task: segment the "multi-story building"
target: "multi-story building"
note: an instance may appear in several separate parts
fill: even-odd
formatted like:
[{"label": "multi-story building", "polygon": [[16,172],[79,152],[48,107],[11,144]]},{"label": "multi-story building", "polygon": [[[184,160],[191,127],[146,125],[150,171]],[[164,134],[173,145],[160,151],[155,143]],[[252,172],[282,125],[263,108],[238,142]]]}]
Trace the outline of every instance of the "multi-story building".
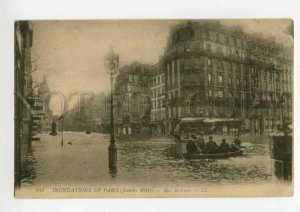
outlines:
[{"label": "multi-story building", "polygon": [[165,96],[165,74],[162,63],[158,63],[152,67],[153,69],[151,78],[150,93],[151,101],[152,105],[151,110],[151,116],[152,134],[155,135],[164,135],[166,131],[166,117]]},{"label": "multi-story building", "polygon": [[52,115],[50,110],[49,109],[49,95],[50,91],[46,81],[46,77],[43,77],[43,81],[38,85],[38,89],[34,92],[34,106],[35,114],[33,118],[33,119],[37,122],[38,126],[37,132],[45,132],[50,130],[51,128],[51,121]]},{"label": "multi-story building", "polygon": [[91,100],[91,110],[92,128],[93,130],[103,132],[107,131],[108,122],[110,114],[108,112],[108,108],[109,106],[108,101],[109,99],[108,98],[109,94],[103,92],[103,93],[93,95],[93,97]]},{"label": "multi-story building", "polygon": [[247,41],[247,52],[249,68],[251,71],[251,97],[257,102],[257,106],[249,110],[249,116],[252,121],[252,130],[258,130],[263,132],[264,128],[273,129],[279,124],[283,122],[290,122],[292,115],[292,90],[293,84],[292,80],[293,58],[293,53],[291,49],[278,44],[273,41],[266,40],[256,36],[250,36]]},{"label": "multi-story building", "polygon": [[14,101],[15,111],[15,178],[15,187],[18,188],[21,183],[21,164],[24,163],[26,154],[31,143],[31,138],[33,125],[32,120],[32,102],[33,104],[32,97],[33,91],[32,87],[31,64],[31,52],[33,33],[32,28],[30,22],[26,21],[16,21],[15,24],[14,39],[15,59],[14,63],[15,67],[15,85],[14,89],[15,97]]},{"label": "multi-story building", "polygon": [[[166,104],[168,129],[170,133],[175,125],[180,122],[183,129],[196,127],[206,131],[221,131],[226,132],[237,129],[242,129],[263,132],[265,128],[273,128],[279,123],[280,109],[286,117],[291,117],[291,108],[292,71],[293,67],[292,50],[269,40],[245,33],[240,28],[226,27],[217,22],[188,22],[174,26],[171,30],[162,64],[166,75]],[[284,101],[279,101],[282,95],[288,99]]]},{"label": "multi-story building", "polygon": [[152,70],[150,65],[143,64],[136,62],[122,67],[118,76],[116,79],[114,93],[115,100],[114,102],[116,131],[118,134],[129,135],[146,135],[151,133],[150,123],[151,101],[149,97],[150,89],[150,81],[152,74]]}]

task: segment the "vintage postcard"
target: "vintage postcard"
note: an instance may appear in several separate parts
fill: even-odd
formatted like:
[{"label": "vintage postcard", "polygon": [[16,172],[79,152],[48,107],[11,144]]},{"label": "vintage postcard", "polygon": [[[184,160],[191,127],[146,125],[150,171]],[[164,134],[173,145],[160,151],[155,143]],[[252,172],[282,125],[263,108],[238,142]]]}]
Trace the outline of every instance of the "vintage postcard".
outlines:
[{"label": "vintage postcard", "polygon": [[237,197],[292,196],[294,188],[293,165],[293,88],[294,44],[293,19],[222,19],[202,20],[45,20],[20,20],[15,22],[14,34],[15,115],[15,197],[20,198],[59,198],[188,197]]}]

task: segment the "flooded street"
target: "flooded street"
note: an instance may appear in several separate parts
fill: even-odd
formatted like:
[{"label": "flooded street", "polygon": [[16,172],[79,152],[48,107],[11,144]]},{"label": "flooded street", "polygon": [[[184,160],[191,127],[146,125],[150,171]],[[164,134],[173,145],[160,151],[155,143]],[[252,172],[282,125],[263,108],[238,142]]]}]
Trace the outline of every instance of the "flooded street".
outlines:
[{"label": "flooded street", "polygon": [[[33,141],[32,145],[25,162],[22,179],[22,186],[27,187],[43,185],[44,186],[67,185],[99,185],[103,184],[110,185],[150,185],[154,186],[167,185],[185,185],[234,184],[246,184],[259,182],[263,183],[271,180],[271,163],[269,157],[269,153],[267,144],[260,144],[256,142],[248,146],[244,151],[244,155],[240,157],[225,159],[188,160],[184,159],[182,155],[185,151],[185,144],[178,144],[167,138],[154,138],[143,141],[123,141],[117,140],[118,152],[118,169],[114,172],[110,172],[108,168],[108,157],[109,135],[100,134],[98,133],[86,134],[83,132],[64,132],[64,147],[61,146],[61,136],[51,136],[47,134],[40,134],[41,141]],[[221,137],[214,136],[217,143]]]}]

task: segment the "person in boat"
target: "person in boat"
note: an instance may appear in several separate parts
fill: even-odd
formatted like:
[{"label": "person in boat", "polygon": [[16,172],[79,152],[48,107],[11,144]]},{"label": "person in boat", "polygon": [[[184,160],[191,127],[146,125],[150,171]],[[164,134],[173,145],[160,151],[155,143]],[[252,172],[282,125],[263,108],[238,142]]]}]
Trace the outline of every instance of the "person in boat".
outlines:
[{"label": "person in boat", "polygon": [[201,151],[198,146],[196,141],[196,137],[197,136],[193,135],[188,139],[188,142],[186,146],[187,153],[196,154],[202,153],[201,152]]},{"label": "person in boat", "polygon": [[209,140],[206,144],[205,148],[205,152],[208,154],[214,154],[218,153],[218,145],[213,141],[213,137],[211,136],[209,136]]},{"label": "person in boat", "polygon": [[220,144],[219,151],[221,153],[228,153],[230,150],[230,146],[226,141],[226,139],[222,139],[222,143]]},{"label": "person in boat", "polygon": [[240,141],[238,134],[233,142],[233,144],[239,147],[241,146],[241,139]]},{"label": "person in boat", "polygon": [[205,142],[203,136],[204,133],[202,132],[200,132],[199,137],[197,139],[197,144],[200,150],[203,152],[205,151]]}]

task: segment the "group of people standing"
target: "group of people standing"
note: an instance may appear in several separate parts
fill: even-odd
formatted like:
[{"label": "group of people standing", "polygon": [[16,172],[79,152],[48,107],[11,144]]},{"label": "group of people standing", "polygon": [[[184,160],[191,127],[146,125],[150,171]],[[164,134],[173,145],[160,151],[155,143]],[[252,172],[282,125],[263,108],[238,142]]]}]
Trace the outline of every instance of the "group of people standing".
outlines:
[{"label": "group of people standing", "polygon": [[221,144],[219,145],[214,141],[212,136],[209,136],[209,140],[206,144],[203,137],[203,133],[200,133],[200,136],[198,137],[194,134],[192,134],[190,138],[188,140],[186,147],[188,153],[199,154],[199,153],[210,154],[224,153],[233,152],[239,150],[240,144],[241,146],[241,141],[237,135],[236,137],[232,144],[230,145],[225,141],[227,140],[223,138]]}]

